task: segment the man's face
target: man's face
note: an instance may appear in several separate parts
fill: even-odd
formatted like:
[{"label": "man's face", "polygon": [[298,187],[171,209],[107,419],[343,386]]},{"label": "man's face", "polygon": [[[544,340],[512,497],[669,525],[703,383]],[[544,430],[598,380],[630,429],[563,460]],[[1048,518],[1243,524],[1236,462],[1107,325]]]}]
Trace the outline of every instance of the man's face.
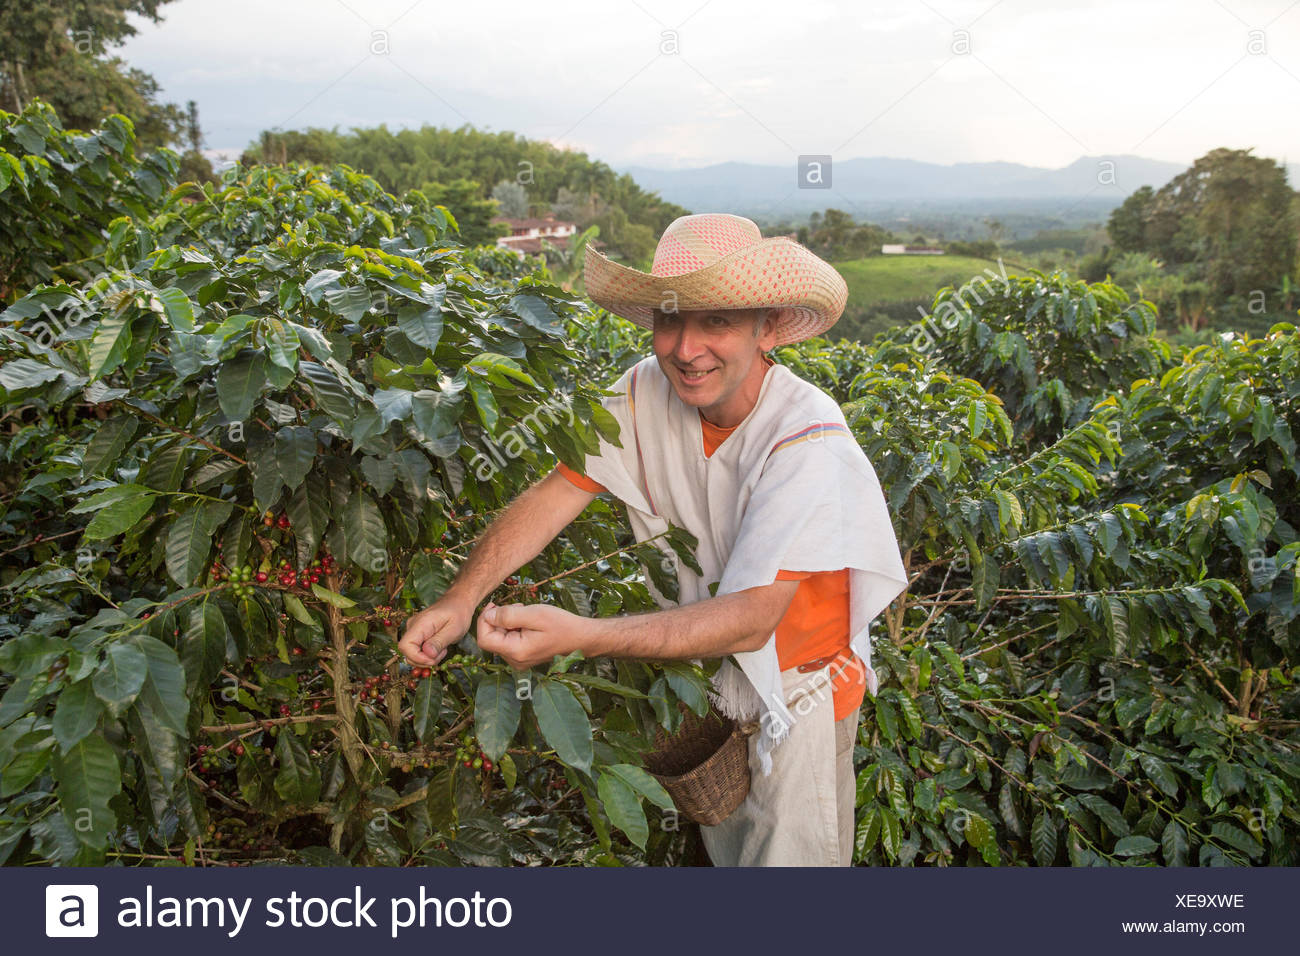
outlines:
[{"label": "man's face", "polygon": [[[739,310],[691,310],[667,313],[655,310],[653,346],[659,365],[683,403],[701,409],[711,422],[726,428],[743,420],[757,400],[765,368],[760,355],[775,346],[776,318],[763,319],[764,310],[743,309]],[[756,322],[762,322],[758,336],[754,335]]]}]

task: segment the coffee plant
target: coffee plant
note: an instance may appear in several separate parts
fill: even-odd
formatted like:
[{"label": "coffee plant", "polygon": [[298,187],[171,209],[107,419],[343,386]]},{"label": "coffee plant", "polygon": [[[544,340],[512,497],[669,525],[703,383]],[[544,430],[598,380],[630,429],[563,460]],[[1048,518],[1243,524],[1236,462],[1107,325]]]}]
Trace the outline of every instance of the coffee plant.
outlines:
[{"label": "coffee plant", "polygon": [[[912,583],[878,623],[882,691],[865,705],[858,788],[857,858],[874,864],[1295,865],[1298,704],[1294,655],[1300,643],[1295,435],[1300,426],[1300,333],[1284,323],[1259,340],[1234,336],[1179,354],[1152,336],[1151,308],[1113,287],[1038,274],[1014,277],[1006,293],[959,311],[945,337],[927,340],[925,322],[880,336],[874,346],[806,344],[785,349],[782,359],[838,396],[886,491]],[[935,316],[958,295],[950,288],[936,298]]]},{"label": "coffee plant", "polygon": [[[639,765],[655,726],[679,720],[679,699],[703,711],[705,676],[691,666],[558,660],[547,672],[518,673],[479,654],[471,638],[435,672],[407,667],[394,648],[404,618],[438,598],[493,515],[559,457],[579,469],[601,433],[617,438],[567,328],[585,308],[502,252],[461,248],[450,213],[413,193],[399,201],[351,169],[233,169],[218,186],[175,185],[148,216],[122,216],[104,226],[101,273],[84,283],[39,284],[4,312],[6,548],[0,715],[0,857],[76,864],[164,859],[398,863],[617,861],[633,851],[668,860],[683,852],[681,828],[651,825],[645,806],[671,811],[669,797]],[[609,614],[653,608],[640,566],[671,591],[655,541],[636,545],[611,505],[599,501],[495,596],[497,600],[554,601],[576,612]],[[690,553],[690,537],[674,531],[656,544]]]},{"label": "coffee plant", "polygon": [[[88,135],[65,132],[40,106],[0,117],[0,171],[0,192],[8,277],[0,323],[0,553],[0,861],[15,864],[609,864],[690,862],[696,844],[641,761],[655,730],[706,706],[706,673],[686,664],[570,659],[518,674],[465,639],[437,669],[409,668],[394,647],[406,616],[438,598],[494,514],[559,460],[576,468],[615,427],[600,405],[603,389],[649,349],[648,333],[575,298],[508,252],[461,245],[453,216],[415,190],[397,198],[352,168],[233,168],[218,185],[176,184],[170,154],[136,157],[125,120]],[[885,332],[870,344],[814,340],[776,349],[776,359],[834,396],[882,481],[910,584],[873,625],[880,693],[865,702],[858,746],[856,860],[885,865],[1294,865],[1297,861],[1297,559],[1300,332],[1290,323],[1184,350],[1156,336],[1153,308],[1112,286],[1033,272],[937,295],[931,320]],[[678,528],[659,541],[635,543],[620,503],[601,495],[552,545],[503,583],[497,601],[545,601],[596,616],[652,609],[646,580],[672,595],[662,547],[691,562],[692,539]],[[83,212],[51,211],[51,197],[83,194]]]},{"label": "coffee plant", "polygon": [[165,150],[136,158],[131,124],[121,116],[108,116],[101,128],[88,134],[64,133],[52,108],[37,102],[20,116],[4,113],[0,118],[0,235],[0,302],[10,302],[17,292],[57,278],[83,280],[103,267],[97,258],[104,245],[102,233],[109,222],[124,214],[144,215],[154,207],[178,172],[178,157]]}]

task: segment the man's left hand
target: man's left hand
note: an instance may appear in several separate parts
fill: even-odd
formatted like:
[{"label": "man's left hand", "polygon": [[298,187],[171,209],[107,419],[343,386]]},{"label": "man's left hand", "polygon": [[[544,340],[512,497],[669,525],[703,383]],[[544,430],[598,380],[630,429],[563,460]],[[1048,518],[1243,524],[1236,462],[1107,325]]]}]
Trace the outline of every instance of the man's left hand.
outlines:
[{"label": "man's left hand", "polygon": [[477,640],[480,649],[501,655],[516,671],[550,662],[555,655],[569,653],[582,647],[582,627],[586,619],[554,606],[542,604],[514,604],[499,606],[489,602],[478,617]]}]

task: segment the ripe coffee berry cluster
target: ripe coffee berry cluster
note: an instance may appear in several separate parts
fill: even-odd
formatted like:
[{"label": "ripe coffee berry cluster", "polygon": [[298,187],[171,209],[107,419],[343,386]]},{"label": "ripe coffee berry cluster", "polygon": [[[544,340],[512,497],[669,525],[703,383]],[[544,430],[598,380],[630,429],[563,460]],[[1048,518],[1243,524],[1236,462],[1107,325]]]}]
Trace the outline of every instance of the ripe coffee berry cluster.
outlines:
[{"label": "ripe coffee berry cluster", "polygon": [[199,744],[196,749],[198,755],[199,769],[199,773],[211,773],[223,770],[221,758],[217,753],[213,752],[211,747],[206,744]]},{"label": "ripe coffee berry cluster", "polygon": [[467,733],[463,733],[456,751],[456,758],[465,768],[482,769],[490,773],[493,769],[493,763],[479,747],[473,737]]},{"label": "ripe coffee berry cluster", "polygon": [[384,604],[375,606],[375,613],[384,627],[392,626],[393,622],[392,617],[393,608],[389,605]]},{"label": "ripe coffee berry cluster", "polygon": [[333,573],[336,569],[335,559],[327,551],[318,559],[314,559],[307,567],[296,571],[288,560],[282,560],[277,579],[279,584],[283,587],[291,588],[297,586],[307,587],[312,584],[318,583],[323,575]]},{"label": "ripe coffee berry cluster", "polygon": [[383,689],[391,682],[390,674],[384,673],[382,675],[367,677],[364,682],[364,686],[359,695],[360,699],[364,700],[368,698],[372,698],[376,700],[380,699],[383,693]]},{"label": "ripe coffee berry cluster", "polygon": [[287,514],[282,513],[277,517],[272,511],[268,510],[263,514],[263,523],[265,527],[277,527],[283,530],[288,530],[291,526],[291,522]]},{"label": "ripe coffee berry cluster", "polygon": [[288,560],[283,560],[278,575],[278,583],[283,587],[294,587],[297,583],[297,574]]}]

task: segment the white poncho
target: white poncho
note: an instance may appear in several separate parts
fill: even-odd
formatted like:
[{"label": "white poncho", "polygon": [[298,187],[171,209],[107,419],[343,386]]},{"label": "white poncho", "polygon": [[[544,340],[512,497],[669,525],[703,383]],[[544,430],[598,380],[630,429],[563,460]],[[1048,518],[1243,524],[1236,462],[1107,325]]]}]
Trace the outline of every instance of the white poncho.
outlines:
[{"label": "white poncho", "polygon": [[[703,574],[697,575],[660,542],[680,582],[680,605],[710,598],[709,584],[718,581],[717,596],[774,583],[779,570],[815,572],[850,569],[850,646],[864,664],[868,691],[874,696],[879,682],[871,664],[869,624],[906,586],[907,580],[879,481],[833,398],[779,364],[767,369],[756,406],[708,459],[704,454],[699,411],[680,400],[652,354],[627,371],[610,390],[620,393],[603,401],[620,425],[621,449],[601,440],[598,454],[587,457],[586,474],[624,502],[638,542],[663,533],[670,523],[687,529],[698,538],[696,557]],[[714,675],[715,703],[728,717],[760,721],[757,749],[764,774],[771,772],[770,750],[784,739],[794,719],[785,703],[774,633],[759,651],[735,653]],[[650,592],[663,608],[673,604],[650,584]]]}]

